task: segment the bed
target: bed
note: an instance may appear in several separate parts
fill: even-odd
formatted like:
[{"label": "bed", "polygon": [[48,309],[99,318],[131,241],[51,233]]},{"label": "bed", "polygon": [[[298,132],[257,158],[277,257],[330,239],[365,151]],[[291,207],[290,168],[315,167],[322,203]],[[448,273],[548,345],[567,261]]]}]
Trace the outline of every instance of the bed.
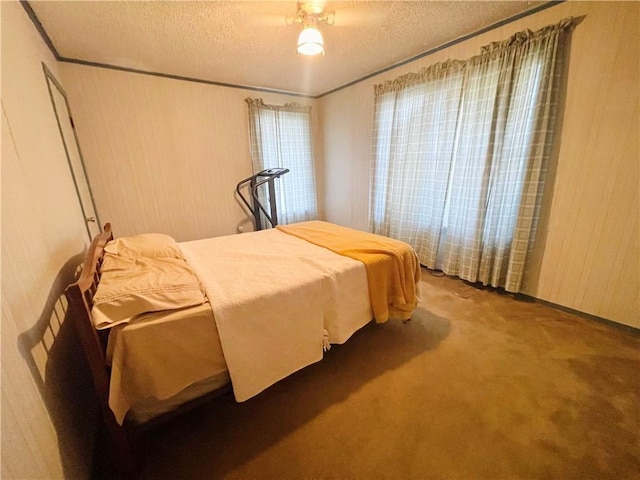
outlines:
[{"label": "bed", "polygon": [[134,471],[137,464],[131,431],[210,396],[231,390],[237,401],[247,401],[280,380],[321,359],[331,344],[342,344],[369,321],[384,322],[391,318],[409,320],[419,300],[420,268],[416,254],[407,243],[314,220],[250,233],[177,243],[167,235],[152,233],[114,239],[109,223],[92,242],[78,279],[66,289],[70,313],[78,329],[108,430],[123,471]]}]

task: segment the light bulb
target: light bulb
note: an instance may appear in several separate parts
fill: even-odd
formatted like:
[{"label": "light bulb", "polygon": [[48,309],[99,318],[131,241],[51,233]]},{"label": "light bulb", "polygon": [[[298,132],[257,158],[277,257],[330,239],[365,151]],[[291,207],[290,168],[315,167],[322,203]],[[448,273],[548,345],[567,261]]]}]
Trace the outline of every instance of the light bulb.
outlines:
[{"label": "light bulb", "polygon": [[297,53],[305,55],[316,55],[324,53],[323,37],[320,31],[313,25],[306,25],[300,34],[298,40]]}]

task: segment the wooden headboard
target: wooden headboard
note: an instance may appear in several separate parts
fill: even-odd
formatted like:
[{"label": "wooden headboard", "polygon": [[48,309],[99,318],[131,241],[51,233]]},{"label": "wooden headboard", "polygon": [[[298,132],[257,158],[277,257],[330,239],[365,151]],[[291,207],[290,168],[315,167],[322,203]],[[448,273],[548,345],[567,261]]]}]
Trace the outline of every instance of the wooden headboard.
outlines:
[{"label": "wooden headboard", "polygon": [[76,326],[85,355],[89,364],[94,386],[108,433],[114,448],[115,460],[118,464],[123,474],[128,477],[134,475],[139,470],[139,466],[134,449],[133,434],[124,427],[118,424],[108,402],[109,396],[110,368],[106,360],[106,347],[108,335],[108,331],[97,331],[92,322],[91,310],[93,306],[93,297],[97,289],[100,278],[105,246],[113,237],[111,226],[108,222],[103,231],[94,238],[89,248],[80,273],[76,282],[68,286],[65,292],[69,307],[68,311],[69,317]]},{"label": "wooden headboard", "polygon": [[91,316],[91,310],[93,306],[93,298],[100,280],[102,263],[104,255],[104,247],[113,237],[110,224],[106,224],[103,231],[94,238],[89,248],[77,281],[67,287],[65,294],[73,313],[73,317],[79,332],[85,353],[93,359],[91,367],[93,372],[93,364],[100,366],[100,370],[104,370],[107,366],[105,353],[106,349],[106,335],[102,335],[94,328]]}]

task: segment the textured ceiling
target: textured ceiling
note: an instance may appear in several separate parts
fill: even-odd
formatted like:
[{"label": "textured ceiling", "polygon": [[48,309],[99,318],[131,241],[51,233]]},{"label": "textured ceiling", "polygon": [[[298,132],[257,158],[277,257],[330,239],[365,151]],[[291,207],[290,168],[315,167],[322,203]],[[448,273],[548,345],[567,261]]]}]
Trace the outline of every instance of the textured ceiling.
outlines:
[{"label": "textured ceiling", "polygon": [[382,69],[533,8],[545,2],[519,1],[335,1],[321,2],[327,11],[335,11],[335,25],[321,24],[326,52],[325,56],[309,57],[296,54],[296,42],[300,25],[287,25],[285,17],[294,15],[297,9],[296,1],[28,1],[60,56],[64,58],[227,84],[272,89],[316,96],[340,87]]}]

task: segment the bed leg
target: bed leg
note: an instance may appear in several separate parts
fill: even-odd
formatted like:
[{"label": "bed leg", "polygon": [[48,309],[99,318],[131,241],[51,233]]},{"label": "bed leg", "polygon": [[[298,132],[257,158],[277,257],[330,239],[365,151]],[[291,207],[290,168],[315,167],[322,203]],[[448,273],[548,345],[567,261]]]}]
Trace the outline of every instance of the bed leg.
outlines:
[{"label": "bed leg", "polygon": [[118,424],[112,416],[105,418],[105,423],[106,431],[115,462],[118,469],[124,480],[132,480],[138,477],[142,470],[142,464],[139,453],[139,440],[136,435],[125,427]]}]

